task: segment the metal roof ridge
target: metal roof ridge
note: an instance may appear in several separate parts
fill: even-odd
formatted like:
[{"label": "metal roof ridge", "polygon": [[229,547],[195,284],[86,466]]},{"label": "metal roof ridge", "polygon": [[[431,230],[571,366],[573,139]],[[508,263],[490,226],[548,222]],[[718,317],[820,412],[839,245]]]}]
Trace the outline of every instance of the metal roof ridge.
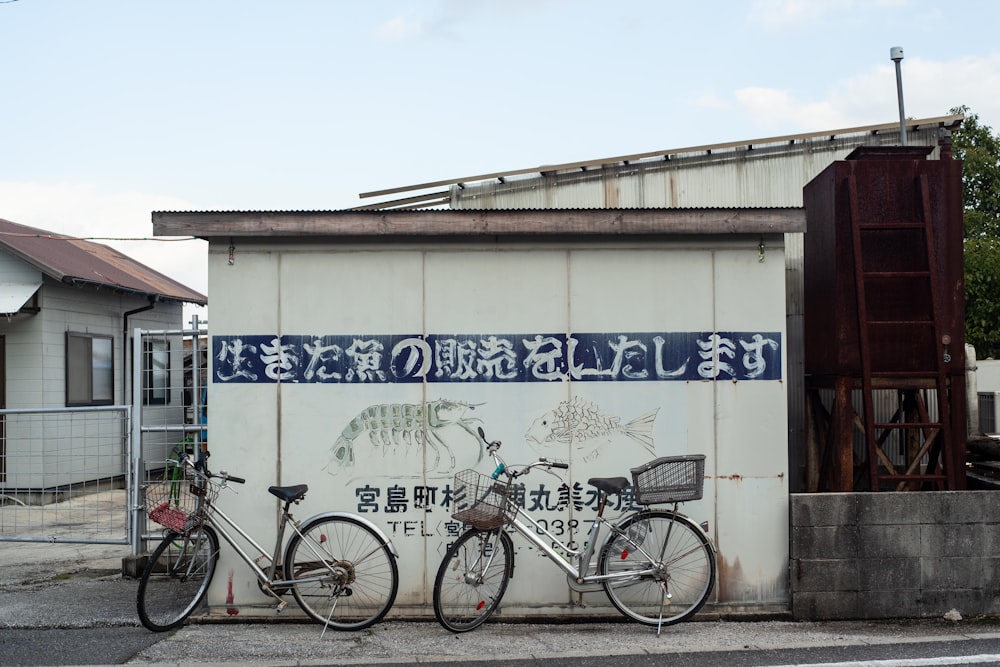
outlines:
[{"label": "metal roof ridge", "polygon": [[[624,162],[659,156],[703,152],[750,145],[778,143],[822,137],[833,137],[840,135],[867,133],[877,133],[884,130],[899,130],[899,121],[889,123],[861,126],[814,132],[753,139],[640,153],[635,154],[510,170],[435,181],[360,193],[359,198],[366,198],[383,196],[469,182],[530,173],[542,173]],[[922,119],[909,119],[904,122],[908,128],[918,128],[925,125],[935,125],[951,127],[964,121],[964,114],[949,115]]]}]

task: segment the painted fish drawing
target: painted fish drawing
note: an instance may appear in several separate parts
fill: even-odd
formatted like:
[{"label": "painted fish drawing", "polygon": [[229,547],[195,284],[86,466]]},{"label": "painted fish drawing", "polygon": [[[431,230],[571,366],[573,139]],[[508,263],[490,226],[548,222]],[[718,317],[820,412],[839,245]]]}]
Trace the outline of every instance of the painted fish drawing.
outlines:
[{"label": "painted fish drawing", "polygon": [[621,417],[601,410],[596,404],[579,397],[575,397],[571,400],[562,402],[554,409],[535,420],[526,434],[527,443],[536,448],[552,445],[572,445],[574,451],[583,455],[583,461],[594,460],[606,446],[622,437],[640,445],[650,454],[654,453],[652,429],[659,407],[623,424]]},{"label": "painted fish drawing", "polygon": [[477,448],[474,457],[476,463],[483,457],[481,441],[475,429],[481,421],[466,414],[477,406],[457,401],[440,399],[423,404],[385,404],[369,406],[349,422],[331,447],[330,460],[326,469],[331,475],[345,469],[353,469],[359,462],[364,472],[377,475],[416,476],[424,472],[451,473],[456,467],[455,448],[472,446]]}]

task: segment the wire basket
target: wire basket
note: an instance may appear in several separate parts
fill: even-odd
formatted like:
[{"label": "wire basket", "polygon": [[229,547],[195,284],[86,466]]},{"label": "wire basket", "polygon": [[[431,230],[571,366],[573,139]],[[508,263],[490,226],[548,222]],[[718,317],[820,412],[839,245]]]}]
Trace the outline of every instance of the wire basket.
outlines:
[{"label": "wire basket", "polygon": [[510,487],[509,482],[499,481],[473,470],[465,470],[456,474],[452,494],[452,517],[481,530],[492,530],[507,524],[514,519],[514,511],[508,502]]},{"label": "wire basket", "polygon": [[636,503],[644,505],[681,502],[700,499],[703,493],[705,455],[687,455],[672,457],[661,457],[631,470]]},{"label": "wire basket", "polygon": [[[202,477],[200,485],[191,479],[168,480],[149,482],[145,488],[145,506],[150,519],[168,529],[179,533],[186,534],[200,527],[205,522],[207,509],[210,504],[218,496],[218,489],[214,484],[210,484],[207,478]],[[199,499],[203,500],[199,506]]]}]

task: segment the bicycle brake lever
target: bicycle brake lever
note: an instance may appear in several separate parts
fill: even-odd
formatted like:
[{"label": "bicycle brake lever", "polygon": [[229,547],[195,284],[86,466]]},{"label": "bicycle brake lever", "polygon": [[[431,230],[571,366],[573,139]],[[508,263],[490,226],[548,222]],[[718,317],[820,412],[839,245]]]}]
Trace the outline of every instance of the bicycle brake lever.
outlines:
[{"label": "bicycle brake lever", "polygon": [[538,460],[552,468],[565,469],[569,469],[569,464],[564,462],[554,461],[550,461],[546,458],[542,457]]}]

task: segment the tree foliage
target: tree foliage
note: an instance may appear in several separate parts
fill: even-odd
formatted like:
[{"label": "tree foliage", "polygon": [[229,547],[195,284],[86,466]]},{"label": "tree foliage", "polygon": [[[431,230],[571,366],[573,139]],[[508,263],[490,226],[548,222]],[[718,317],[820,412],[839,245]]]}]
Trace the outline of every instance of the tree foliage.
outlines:
[{"label": "tree foliage", "polygon": [[965,114],[965,119],[953,138],[953,149],[956,157],[963,161],[965,283],[966,313],[966,340],[975,347],[978,358],[1000,358],[1000,135],[995,135],[990,127],[981,124],[978,115],[970,112],[967,106],[951,109],[952,114]]}]

